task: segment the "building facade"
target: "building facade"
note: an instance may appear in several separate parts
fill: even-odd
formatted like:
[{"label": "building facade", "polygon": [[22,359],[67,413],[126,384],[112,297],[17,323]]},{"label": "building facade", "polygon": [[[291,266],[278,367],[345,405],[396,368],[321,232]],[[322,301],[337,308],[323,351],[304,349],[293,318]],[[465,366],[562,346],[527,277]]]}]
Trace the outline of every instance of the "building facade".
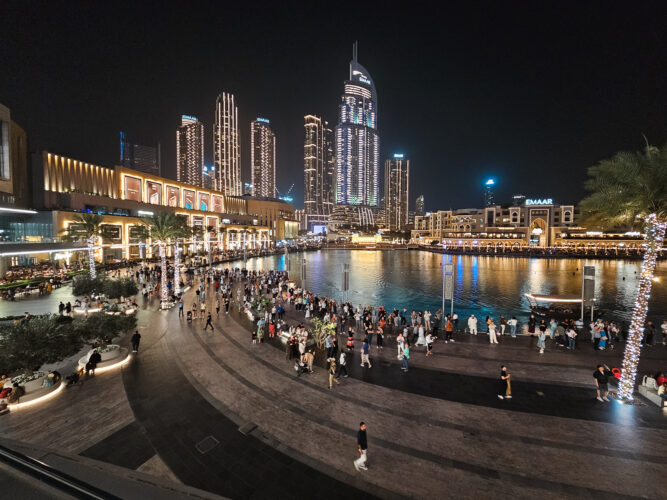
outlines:
[{"label": "building facade", "polygon": [[160,144],[155,147],[145,146],[133,143],[128,140],[124,132],[120,131],[120,164],[121,166],[153,175],[161,176],[161,159]]},{"label": "building facade", "polygon": [[414,215],[417,216],[424,216],[425,214],[425,202],[424,195],[422,194],[416,198]]},{"label": "building facade", "polygon": [[349,79],[344,83],[344,91],[339,108],[339,120],[336,129],[336,204],[379,206],[379,154],[380,142],[377,126],[377,96],[375,86],[367,70],[358,63],[355,44],[353,59],[350,63]]},{"label": "building facade", "polygon": [[233,94],[223,93],[217,97],[214,125],[214,145],[215,189],[227,195],[234,196],[242,196],[240,133],[238,123],[238,108]]},{"label": "building facade", "polygon": [[404,154],[394,154],[392,158],[386,159],[385,164],[384,189],[384,213],[385,217],[384,226],[391,231],[400,231],[405,229],[409,223],[409,188],[410,160],[406,158]]},{"label": "building facade", "polygon": [[0,103],[0,206],[16,208],[28,208],[30,204],[30,182],[29,171],[27,163],[28,154],[27,133],[11,119],[11,110]]},{"label": "building facade", "polygon": [[326,225],[333,208],[335,197],[335,167],[333,133],[327,122],[314,115],[305,115],[304,121],[305,136],[304,141],[304,210],[306,217],[305,227],[315,225]]},{"label": "building facade", "polygon": [[[181,119],[181,124],[176,133],[177,181],[186,183],[197,186],[202,186],[202,176],[204,165],[204,126],[196,117],[183,115]],[[148,172],[144,172],[151,175],[155,175]]]},{"label": "building facade", "polygon": [[253,196],[266,197],[276,197],[276,137],[270,126],[269,120],[264,118],[258,118],[251,122],[250,130],[251,140],[251,176],[252,192]]}]

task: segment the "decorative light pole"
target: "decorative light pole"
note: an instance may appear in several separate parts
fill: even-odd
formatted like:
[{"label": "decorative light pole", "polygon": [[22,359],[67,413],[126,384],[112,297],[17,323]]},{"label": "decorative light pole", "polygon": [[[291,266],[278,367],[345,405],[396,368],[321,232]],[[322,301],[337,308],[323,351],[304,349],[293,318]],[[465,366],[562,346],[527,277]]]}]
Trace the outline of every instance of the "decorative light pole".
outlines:
[{"label": "decorative light pole", "polygon": [[180,249],[179,244],[177,239],[174,248],[174,288],[176,296],[180,295],[181,290],[180,289]]}]

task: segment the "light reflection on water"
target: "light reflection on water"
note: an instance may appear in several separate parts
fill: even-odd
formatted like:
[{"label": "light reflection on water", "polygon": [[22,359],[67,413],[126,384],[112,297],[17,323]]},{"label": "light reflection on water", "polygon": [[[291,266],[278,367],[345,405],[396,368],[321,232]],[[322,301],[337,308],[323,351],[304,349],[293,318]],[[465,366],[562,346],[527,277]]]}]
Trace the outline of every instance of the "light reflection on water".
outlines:
[{"label": "light reflection on water", "polygon": [[[606,317],[627,322],[631,315],[636,293],[641,261],[578,259],[546,259],[450,255],[454,264],[455,310],[464,317],[474,312],[477,316],[509,316],[526,317],[529,310],[528,303],[523,294],[529,292],[543,294],[579,294],[581,290],[582,269],[584,265],[595,265],[597,269],[595,289],[597,304],[607,312]],[[307,288],[319,294],[337,298],[342,298],[341,287],[343,262],[350,262],[350,281],[349,300],[355,304],[383,305],[387,308],[400,307],[419,310],[440,308],[442,291],[441,270],[442,255],[421,251],[324,250],[290,255],[290,275],[299,281],[301,275],[301,259],[305,258],[307,263]],[[649,317],[660,321],[667,316],[667,262],[658,262],[656,274],[660,281],[654,284],[649,309]],[[284,254],[259,258],[249,259],[248,268],[253,270],[286,269],[286,260]]]}]

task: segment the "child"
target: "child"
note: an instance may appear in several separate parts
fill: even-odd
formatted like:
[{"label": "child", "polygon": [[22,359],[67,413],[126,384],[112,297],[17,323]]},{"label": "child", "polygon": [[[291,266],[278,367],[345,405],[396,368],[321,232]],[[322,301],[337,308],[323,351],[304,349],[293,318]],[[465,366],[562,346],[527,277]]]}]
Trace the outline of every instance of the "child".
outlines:
[{"label": "child", "polygon": [[257,333],[254,329],[252,332],[252,343],[254,346],[257,342]]}]

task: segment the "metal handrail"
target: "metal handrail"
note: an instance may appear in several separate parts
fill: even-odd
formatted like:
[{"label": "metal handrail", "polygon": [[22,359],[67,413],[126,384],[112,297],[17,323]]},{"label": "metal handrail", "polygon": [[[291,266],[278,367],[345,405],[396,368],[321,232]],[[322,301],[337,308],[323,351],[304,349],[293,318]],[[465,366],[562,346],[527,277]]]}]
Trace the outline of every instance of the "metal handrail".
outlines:
[{"label": "metal handrail", "polygon": [[67,474],[56,470],[46,464],[1,445],[0,446],[0,461],[24,473],[61,491],[72,495],[78,498],[105,500],[112,500],[120,498],[115,496]]}]

